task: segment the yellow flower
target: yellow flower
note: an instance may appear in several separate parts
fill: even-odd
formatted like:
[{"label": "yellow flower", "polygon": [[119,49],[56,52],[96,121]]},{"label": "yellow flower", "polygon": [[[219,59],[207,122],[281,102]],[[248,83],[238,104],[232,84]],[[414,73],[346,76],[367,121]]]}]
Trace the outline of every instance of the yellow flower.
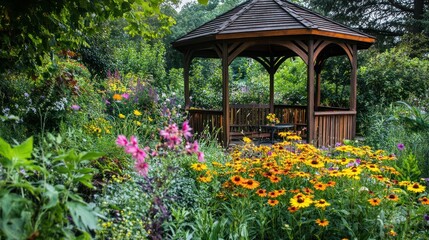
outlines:
[{"label": "yellow flower", "polygon": [[313,202],[311,198],[302,194],[297,194],[292,198],[290,199],[290,203],[293,207],[302,208],[309,207],[312,203]]},{"label": "yellow flower", "polygon": [[208,175],[209,176],[201,176],[197,179],[201,182],[207,183],[212,181],[212,176]]},{"label": "yellow flower", "polygon": [[191,168],[195,170],[196,171],[202,171],[207,169],[207,165],[200,163],[195,163],[191,165]]},{"label": "yellow flower", "polygon": [[117,115],[120,117],[118,118],[124,119],[125,117],[125,115],[121,114]]},{"label": "yellow flower", "polygon": [[315,158],[305,161],[305,164],[314,168],[320,168],[324,167],[324,162],[319,159],[316,156]]},{"label": "yellow flower", "polygon": [[328,206],[330,206],[330,203],[326,202],[324,199],[318,199],[320,200],[315,200],[314,203],[315,206],[319,208],[325,209]]},{"label": "yellow flower", "polygon": [[322,219],[317,219],[316,222],[319,226],[324,227],[328,226],[329,225],[329,221],[326,219],[320,220]]},{"label": "yellow flower", "polygon": [[141,116],[142,114],[140,111],[136,110],[134,110],[133,113],[135,116]]},{"label": "yellow flower", "polygon": [[247,137],[243,137],[243,141],[247,144],[252,142],[252,140],[251,139]]},{"label": "yellow flower", "polygon": [[426,187],[421,185],[418,183],[412,183],[414,184],[410,184],[407,186],[407,190],[417,193],[424,192]]},{"label": "yellow flower", "polygon": [[139,121],[134,121],[134,122],[137,126],[141,126],[142,123]]},{"label": "yellow flower", "polygon": [[148,121],[151,122],[154,120],[150,117],[148,117]]}]

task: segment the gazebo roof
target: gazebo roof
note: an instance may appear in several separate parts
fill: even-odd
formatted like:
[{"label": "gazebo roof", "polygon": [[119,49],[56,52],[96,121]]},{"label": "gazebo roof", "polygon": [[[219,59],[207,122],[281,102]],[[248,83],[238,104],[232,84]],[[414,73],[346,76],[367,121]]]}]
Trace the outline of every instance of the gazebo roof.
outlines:
[{"label": "gazebo roof", "polygon": [[265,39],[276,37],[300,37],[317,36],[323,38],[330,38],[341,39],[357,43],[359,49],[368,48],[371,44],[375,42],[375,38],[371,36],[341,24],[335,22],[303,7],[285,0],[250,0],[241,4],[235,8],[225,13],[206,23],[173,42],[173,46],[180,50],[194,44],[224,40],[233,40],[249,38]]}]

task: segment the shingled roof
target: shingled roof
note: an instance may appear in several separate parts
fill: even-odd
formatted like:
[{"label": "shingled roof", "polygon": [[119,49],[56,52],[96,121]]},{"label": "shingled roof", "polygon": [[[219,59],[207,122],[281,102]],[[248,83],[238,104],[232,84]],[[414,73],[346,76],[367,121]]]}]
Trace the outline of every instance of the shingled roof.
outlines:
[{"label": "shingled roof", "polygon": [[333,21],[298,5],[285,0],[250,0],[241,4],[235,8],[217,17],[185,35],[174,42],[172,46],[179,47],[190,44],[218,40],[225,39],[260,38],[267,37],[286,36],[311,35],[355,41],[364,44],[363,49],[370,45],[375,41],[374,37]]}]

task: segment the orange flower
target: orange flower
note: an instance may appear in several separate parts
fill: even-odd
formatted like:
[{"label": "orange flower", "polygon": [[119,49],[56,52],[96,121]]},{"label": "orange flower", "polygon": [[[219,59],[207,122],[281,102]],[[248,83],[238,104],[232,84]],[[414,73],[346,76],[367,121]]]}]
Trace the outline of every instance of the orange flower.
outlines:
[{"label": "orange flower", "polygon": [[429,199],[425,196],[421,198],[419,198],[419,201],[424,205],[429,205]]},{"label": "orange flower", "polygon": [[273,199],[269,199],[268,202],[269,205],[274,206],[278,204],[280,202],[277,200]]},{"label": "orange flower", "polygon": [[269,178],[272,183],[277,183],[282,179],[280,177],[273,175],[275,176],[272,176]]},{"label": "orange flower", "polygon": [[321,182],[319,182],[315,184],[314,187],[315,189],[323,191],[326,190],[327,186],[327,185]]},{"label": "orange flower", "polygon": [[386,196],[387,199],[393,201],[398,201],[399,199],[399,197],[397,195],[393,194],[388,194],[390,195]]},{"label": "orange flower", "polygon": [[329,181],[325,184],[330,187],[334,187],[336,184],[336,182],[334,181]]},{"label": "orange flower", "polygon": [[324,227],[328,226],[329,225],[329,221],[326,219],[320,220],[322,219],[317,219],[316,222],[319,226]]},{"label": "orange flower", "polygon": [[231,177],[231,181],[235,184],[237,185],[241,185],[241,183],[242,183],[244,179],[240,176],[239,175],[235,175]]},{"label": "orange flower", "polygon": [[258,181],[251,179],[246,179],[242,181],[241,186],[248,189],[254,189],[258,187],[259,187],[260,183]]},{"label": "orange flower", "polygon": [[117,101],[121,101],[123,97],[119,94],[114,94],[112,98]]},{"label": "orange flower", "polygon": [[266,190],[264,189],[258,189],[256,192],[257,195],[261,197],[263,197],[267,196]]},{"label": "orange flower", "polygon": [[294,206],[290,206],[292,207],[288,207],[289,212],[292,213],[293,213],[299,210],[299,208]]},{"label": "orange flower", "polygon": [[373,206],[377,206],[380,205],[381,201],[381,199],[377,198],[372,198],[367,201]]},{"label": "orange flower", "polygon": [[279,196],[277,192],[278,191],[272,191],[268,193],[268,197],[273,198],[275,198]]}]

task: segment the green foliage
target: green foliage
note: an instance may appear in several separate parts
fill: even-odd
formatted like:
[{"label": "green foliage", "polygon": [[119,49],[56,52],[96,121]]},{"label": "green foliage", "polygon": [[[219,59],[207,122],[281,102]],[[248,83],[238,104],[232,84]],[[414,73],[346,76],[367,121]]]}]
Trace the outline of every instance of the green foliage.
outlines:
[{"label": "green foliage", "polygon": [[395,48],[381,53],[368,52],[369,57],[365,63],[361,64],[358,73],[358,121],[361,122],[363,117],[369,114],[372,109],[377,106],[381,109],[392,103],[399,101],[413,100],[415,99],[422,100],[427,98],[428,92],[427,93],[428,85],[427,77],[429,73],[429,61],[423,59],[413,58],[409,57],[406,52],[399,48]]},{"label": "green foliage", "polygon": [[420,179],[422,171],[419,168],[419,163],[420,161],[416,159],[416,156],[411,153],[410,153],[405,157],[401,157],[396,168],[396,169],[402,174],[398,176],[398,180],[417,181]]},{"label": "green foliage", "polygon": [[[33,138],[29,138],[21,144],[13,146],[0,138],[0,160],[1,164],[0,179],[0,200],[1,204],[0,213],[0,237],[10,239],[45,238],[68,238],[83,237],[87,239],[91,236],[89,232],[97,229],[97,220],[100,216],[94,204],[86,203],[77,192],[77,188],[81,183],[92,188],[91,179],[95,169],[85,167],[88,161],[98,158],[100,154],[92,152],[76,154],[73,150],[66,154],[57,156],[48,149],[33,149]],[[56,141],[61,143],[61,138],[57,137]],[[67,217],[72,216],[72,220]]]},{"label": "green foliage", "polygon": [[156,37],[165,34],[169,27],[174,24],[174,20],[161,12],[160,5],[165,1],[161,0],[149,1],[143,0],[121,1],[112,0],[106,1],[94,1],[80,0],[77,5],[74,1],[57,1],[52,0],[40,2],[25,1],[17,3],[9,0],[0,4],[0,24],[1,28],[0,55],[0,69],[4,70],[21,67],[33,68],[36,64],[41,64],[44,56],[49,53],[64,49],[75,49],[82,45],[88,45],[84,36],[96,34],[100,30],[99,25],[107,20],[121,18],[126,19],[127,23],[125,30],[132,36]]}]

